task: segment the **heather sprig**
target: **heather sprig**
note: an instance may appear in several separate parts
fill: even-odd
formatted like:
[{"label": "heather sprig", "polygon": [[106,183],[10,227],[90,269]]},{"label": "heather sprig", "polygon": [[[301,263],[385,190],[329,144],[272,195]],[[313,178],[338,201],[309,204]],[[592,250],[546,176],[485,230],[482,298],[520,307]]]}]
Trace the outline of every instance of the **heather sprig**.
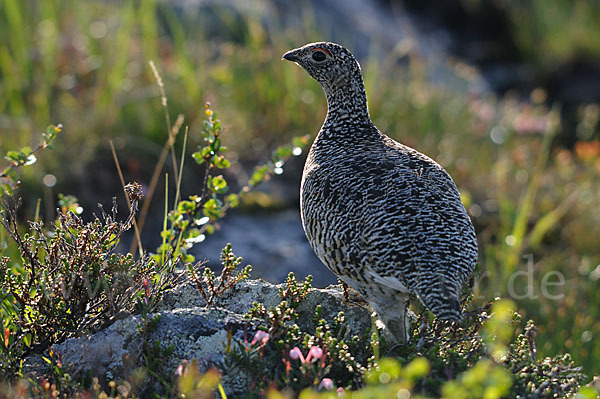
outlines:
[{"label": "heather sprig", "polygon": [[19,183],[19,177],[16,171],[19,167],[34,164],[37,160],[36,154],[40,151],[47,148],[53,148],[53,142],[56,137],[63,129],[62,123],[57,125],[50,125],[41,135],[41,140],[39,145],[33,149],[29,147],[24,147],[15,151],[8,151],[4,158],[9,161],[9,165],[0,170],[0,193],[10,196],[14,195],[14,191]]},{"label": "heather sprig", "polygon": [[167,253],[172,252],[175,257],[180,256],[183,263],[193,263],[196,259],[188,252],[194,245],[205,240],[207,234],[213,234],[219,227],[218,221],[224,217],[230,209],[237,207],[245,194],[261,183],[268,180],[272,175],[282,173],[285,162],[291,157],[301,155],[304,147],[308,145],[309,140],[308,136],[293,138],[292,144],[280,146],[273,151],[272,158],[268,163],[256,167],[247,184],[242,187],[235,193],[230,193],[231,188],[224,172],[231,166],[231,162],[227,157],[227,150],[222,141],[223,128],[217,113],[213,109],[210,103],[206,103],[202,135],[203,142],[191,156],[203,170],[199,193],[180,201],[177,195],[174,209],[168,212],[167,219],[169,226],[164,228],[162,232],[163,244],[157,249],[156,258],[163,259]]},{"label": "heather sprig", "polygon": [[208,306],[213,305],[215,299],[231,288],[240,281],[247,280],[250,276],[252,265],[247,265],[237,272],[237,270],[243,259],[240,257],[236,257],[232,250],[232,246],[229,242],[221,251],[220,259],[222,264],[221,275],[217,278],[214,272],[209,267],[205,267],[199,276],[199,270],[202,265],[202,262],[195,265],[187,264],[187,273],[189,277],[196,285],[201,295],[206,302]]}]

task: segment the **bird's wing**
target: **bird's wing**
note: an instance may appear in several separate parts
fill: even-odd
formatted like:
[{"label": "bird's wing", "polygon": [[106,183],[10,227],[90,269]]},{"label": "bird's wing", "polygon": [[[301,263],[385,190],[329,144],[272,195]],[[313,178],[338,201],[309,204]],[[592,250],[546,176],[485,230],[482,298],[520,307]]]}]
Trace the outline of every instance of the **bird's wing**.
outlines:
[{"label": "bird's wing", "polygon": [[403,281],[396,276],[393,275],[383,276],[377,272],[371,267],[367,265],[364,272],[365,276],[371,280],[377,283],[403,293],[410,293],[410,291]]},{"label": "bird's wing", "polygon": [[385,196],[374,200],[374,208],[380,209],[382,213],[369,233],[374,237],[388,237],[387,248],[379,251],[381,256],[373,263],[372,278],[379,283],[400,290],[405,287],[412,292],[437,316],[443,319],[456,320],[460,319],[459,292],[464,282],[473,270],[477,257],[477,247],[474,229],[460,200],[458,192],[451,178],[440,166],[427,163],[423,164],[416,162],[417,171],[402,170],[402,175],[395,179],[385,179],[396,182]]}]

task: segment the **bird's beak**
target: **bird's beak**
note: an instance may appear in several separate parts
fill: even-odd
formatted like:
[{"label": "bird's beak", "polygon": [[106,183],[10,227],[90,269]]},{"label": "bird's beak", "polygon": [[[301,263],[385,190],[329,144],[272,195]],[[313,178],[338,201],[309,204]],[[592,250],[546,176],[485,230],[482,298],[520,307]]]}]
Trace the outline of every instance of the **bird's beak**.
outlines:
[{"label": "bird's beak", "polygon": [[282,56],[282,60],[286,60],[290,61],[295,62],[299,61],[299,58],[295,55],[294,50],[293,50],[286,53]]}]

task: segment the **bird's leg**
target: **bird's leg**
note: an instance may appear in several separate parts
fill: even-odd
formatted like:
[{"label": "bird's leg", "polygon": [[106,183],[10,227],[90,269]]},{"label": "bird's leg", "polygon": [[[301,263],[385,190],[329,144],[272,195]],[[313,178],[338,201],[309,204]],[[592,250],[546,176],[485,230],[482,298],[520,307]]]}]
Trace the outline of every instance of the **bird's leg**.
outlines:
[{"label": "bird's leg", "polygon": [[[385,321],[386,328],[394,337],[398,342],[390,348],[387,353],[388,357],[392,355],[397,349],[409,343],[410,339],[410,322],[406,316],[407,316],[409,300],[406,297],[404,304],[400,306],[400,309],[396,309],[397,313],[393,319]],[[401,311],[397,310],[404,309]]]},{"label": "bird's leg", "polygon": [[384,301],[377,301],[372,303],[374,309],[388,330],[394,337],[398,343],[407,343],[410,338],[410,323],[407,317],[408,306],[409,302],[409,297],[404,295],[397,294],[392,300]]},{"label": "bird's leg", "polygon": [[359,292],[355,290],[342,280],[338,279],[342,286],[343,292],[343,299],[346,304],[354,305],[364,307],[367,305],[367,301],[363,298]]},{"label": "bird's leg", "polygon": [[340,279],[337,280],[341,283],[343,291],[343,298],[347,303],[349,300],[349,286],[345,282]]}]

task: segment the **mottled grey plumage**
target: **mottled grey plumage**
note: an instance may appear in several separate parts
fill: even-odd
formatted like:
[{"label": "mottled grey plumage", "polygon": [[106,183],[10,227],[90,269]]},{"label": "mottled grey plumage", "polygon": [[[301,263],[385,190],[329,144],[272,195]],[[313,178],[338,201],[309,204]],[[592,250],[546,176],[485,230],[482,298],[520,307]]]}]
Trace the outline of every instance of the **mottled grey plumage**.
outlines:
[{"label": "mottled grey plumage", "polygon": [[350,52],[334,42],[313,43],[286,53],[283,58],[297,63],[322,85],[329,105],[327,117],[310,150],[304,169],[301,188],[301,213],[303,226],[312,248],[325,265],[369,302],[388,329],[401,342],[408,338],[408,323],[405,315],[410,294],[416,295],[425,306],[441,319],[459,321],[462,316],[459,299],[460,289],[473,270],[477,260],[477,244],[474,228],[462,204],[457,188],[448,173],[433,160],[413,149],[397,142],[380,132],[370,120],[360,67]]}]

